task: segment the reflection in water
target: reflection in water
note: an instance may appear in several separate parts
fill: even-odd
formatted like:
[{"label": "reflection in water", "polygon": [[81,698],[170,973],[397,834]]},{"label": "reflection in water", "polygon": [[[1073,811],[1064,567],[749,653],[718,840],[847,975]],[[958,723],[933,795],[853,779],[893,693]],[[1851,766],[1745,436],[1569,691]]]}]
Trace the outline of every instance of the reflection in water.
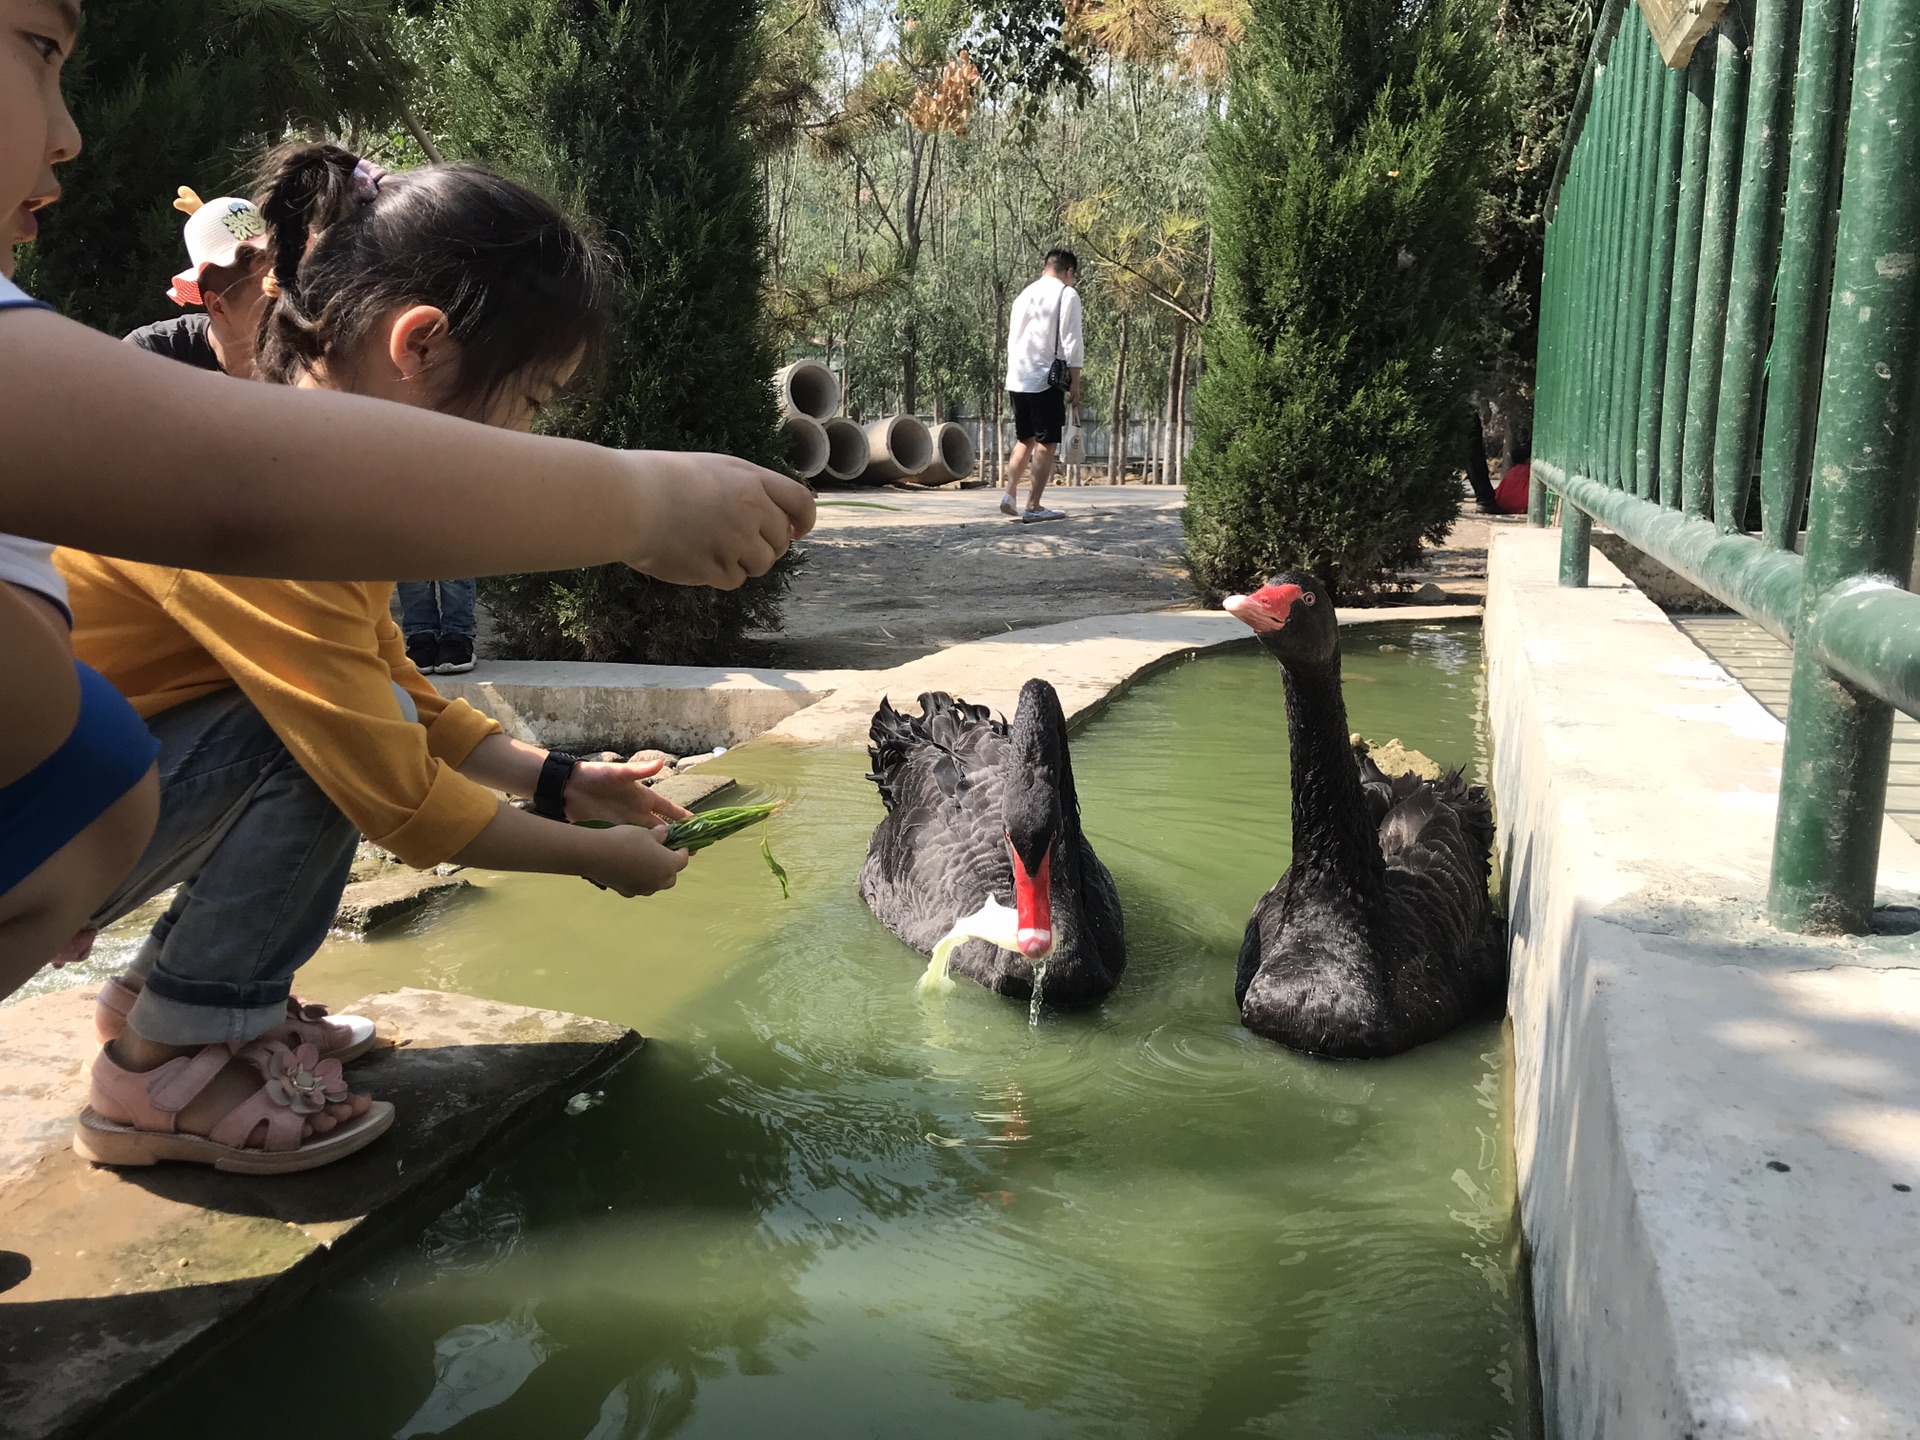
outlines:
[{"label": "reflection in water", "polygon": [[[623,905],[570,882],[516,876],[421,936],[328,950],[313,993],[346,997],[437,970],[465,990],[625,1019],[653,1037],[638,1059],[604,1082],[605,1102],[568,1114],[482,1179],[413,1243],[322,1292],[301,1316],[354,1357],[350,1380],[327,1384],[328,1405],[285,1412],[286,1362],[266,1342],[223,1359],[211,1379],[242,1413],[273,1413],[279,1439],[442,1433],[466,1437],[1415,1436],[1529,1436],[1531,1354],[1518,1292],[1499,1027],[1487,1023],[1393,1061],[1316,1063],[1242,1031],[1230,996],[1234,958],[1248,911],[1286,863],[1288,799],[1279,675],[1263,655],[1205,660],[1143,685],[1076,740],[1076,768],[1091,838],[1122,884],[1132,956],[1120,990],[1092,1010],[1040,1015],[971,985],[926,1004],[915,988],[925,962],[888,935],[857,901],[854,878],[878,807],[858,754],[747,750],[726,762],[762,798],[790,799],[773,836],[793,875],[793,900],[769,905],[756,847],[706,851],[668,897]],[[1476,758],[1477,634],[1405,629],[1349,661],[1355,727],[1447,760]],[[501,1398],[436,1432],[450,1338],[536,1314],[544,1355]],[[138,1417],[142,1437],[203,1432],[205,1380]]]}]

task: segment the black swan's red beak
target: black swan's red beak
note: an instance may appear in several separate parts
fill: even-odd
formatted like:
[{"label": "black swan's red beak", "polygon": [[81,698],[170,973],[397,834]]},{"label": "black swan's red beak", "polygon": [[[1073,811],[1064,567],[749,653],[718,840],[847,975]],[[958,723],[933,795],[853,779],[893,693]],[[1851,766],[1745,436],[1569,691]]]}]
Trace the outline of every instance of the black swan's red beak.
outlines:
[{"label": "black swan's red beak", "polygon": [[1294,584],[1268,583],[1250,594],[1227,596],[1223,604],[1225,610],[1257,633],[1276,631],[1284,627],[1294,604],[1303,594],[1302,588]]},{"label": "black swan's red beak", "polygon": [[1020,952],[1030,959],[1042,959],[1050,953],[1053,943],[1051,915],[1050,873],[1051,846],[1042,856],[1035,870],[1029,873],[1020,855],[1009,839],[1008,846],[1013,870],[1017,923],[1017,941]]}]

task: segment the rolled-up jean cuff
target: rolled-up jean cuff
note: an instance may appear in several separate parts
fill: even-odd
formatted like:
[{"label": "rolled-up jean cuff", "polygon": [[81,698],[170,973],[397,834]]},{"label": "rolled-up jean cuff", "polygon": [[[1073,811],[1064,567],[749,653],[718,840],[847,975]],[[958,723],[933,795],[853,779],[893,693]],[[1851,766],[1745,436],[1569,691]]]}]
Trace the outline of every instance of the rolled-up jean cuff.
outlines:
[{"label": "rolled-up jean cuff", "polygon": [[[168,1045],[243,1044],[268,1032],[284,1021],[290,982],[237,986],[204,982],[184,982],[162,975],[152,975],[129,1014],[128,1025],[146,1039]],[[160,988],[179,989],[184,985],[196,989],[246,992],[243,999],[226,998],[216,1001],[189,1002],[160,993]],[[261,992],[277,988],[278,999],[267,999]]]}]

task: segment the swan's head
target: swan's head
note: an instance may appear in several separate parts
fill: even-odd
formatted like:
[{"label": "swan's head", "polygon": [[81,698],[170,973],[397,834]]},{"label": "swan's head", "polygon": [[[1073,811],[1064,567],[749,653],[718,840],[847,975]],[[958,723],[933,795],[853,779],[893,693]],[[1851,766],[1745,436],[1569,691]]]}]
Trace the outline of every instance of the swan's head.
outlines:
[{"label": "swan's head", "polygon": [[1071,802],[1072,783],[1064,713],[1052,685],[1034,678],[1024,685],[1011,731],[1011,762],[1016,770],[1004,792],[1003,821],[1013,880],[1019,952],[1032,960],[1050,956],[1054,942],[1051,900],[1051,866]]},{"label": "swan's head", "polygon": [[1287,572],[1274,576],[1251,594],[1227,596],[1223,608],[1255,632],[1263,646],[1283,662],[1326,662],[1338,651],[1338,621],[1332,601],[1323,583],[1306,572]]}]

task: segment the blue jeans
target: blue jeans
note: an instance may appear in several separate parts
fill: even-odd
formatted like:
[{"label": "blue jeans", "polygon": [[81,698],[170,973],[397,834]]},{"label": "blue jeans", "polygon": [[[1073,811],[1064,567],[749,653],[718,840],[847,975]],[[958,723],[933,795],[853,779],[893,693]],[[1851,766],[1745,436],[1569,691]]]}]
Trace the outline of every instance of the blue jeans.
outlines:
[{"label": "blue jeans", "polygon": [[475,610],[477,585],[474,579],[443,581],[400,582],[395,588],[402,608],[402,630],[408,640],[420,634],[458,635],[473,639],[477,633]]},{"label": "blue jeans", "polygon": [[146,982],[129,1022],[142,1037],[168,1044],[244,1043],[274,1027],[283,1017],[294,971],[317,950],[331,927],[359,837],[355,828],[301,768],[249,700],[231,687],[162,712],[147,723],[159,740],[160,815],[153,839],[136,867],[92,920],[97,926],[109,923],[177,883],[181,887],[166,914],[155,924],[130,968]]}]

